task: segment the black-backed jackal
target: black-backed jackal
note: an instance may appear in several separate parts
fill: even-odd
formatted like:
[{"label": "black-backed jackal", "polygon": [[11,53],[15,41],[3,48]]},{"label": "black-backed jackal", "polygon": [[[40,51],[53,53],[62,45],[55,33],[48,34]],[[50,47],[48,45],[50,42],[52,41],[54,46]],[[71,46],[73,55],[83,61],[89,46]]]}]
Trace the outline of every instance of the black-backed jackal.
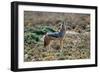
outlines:
[{"label": "black-backed jackal", "polygon": [[63,41],[65,37],[66,31],[66,27],[65,23],[60,23],[61,26],[59,31],[58,32],[48,33],[45,35],[44,40],[44,47],[47,48],[48,46],[48,50],[50,50],[52,41],[59,40],[60,42],[60,47],[62,52],[63,46]]}]

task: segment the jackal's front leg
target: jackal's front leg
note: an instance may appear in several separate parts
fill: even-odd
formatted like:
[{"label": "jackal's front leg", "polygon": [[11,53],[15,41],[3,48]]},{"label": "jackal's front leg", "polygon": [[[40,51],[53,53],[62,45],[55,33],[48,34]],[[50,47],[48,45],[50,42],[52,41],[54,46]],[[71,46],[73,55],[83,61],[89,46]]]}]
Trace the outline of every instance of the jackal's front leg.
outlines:
[{"label": "jackal's front leg", "polygon": [[60,46],[61,50],[60,51],[64,50],[63,49],[63,40],[60,40]]}]

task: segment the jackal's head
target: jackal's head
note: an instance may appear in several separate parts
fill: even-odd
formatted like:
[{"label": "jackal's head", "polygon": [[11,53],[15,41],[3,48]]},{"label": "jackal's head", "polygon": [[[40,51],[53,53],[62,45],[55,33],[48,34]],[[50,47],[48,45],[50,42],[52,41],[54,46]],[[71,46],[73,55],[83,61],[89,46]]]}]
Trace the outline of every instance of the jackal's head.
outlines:
[{"label": "jackal's head", "polygon": [[66,31],[66,24],[67,23],[63,22],[58,24],[60,25],[59,29],[61,31]]}]

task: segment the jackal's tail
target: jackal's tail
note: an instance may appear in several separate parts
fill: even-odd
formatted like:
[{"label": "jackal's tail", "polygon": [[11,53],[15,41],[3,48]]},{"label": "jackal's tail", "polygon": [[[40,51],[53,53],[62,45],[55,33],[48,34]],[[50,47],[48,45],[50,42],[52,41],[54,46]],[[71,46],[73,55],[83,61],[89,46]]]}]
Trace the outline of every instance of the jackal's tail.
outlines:
[{"label": "jackal's tail", "polygon": [[50,44],[50,40],[48,36],[46,35],[44,38],[44,47],[48,46]]}]

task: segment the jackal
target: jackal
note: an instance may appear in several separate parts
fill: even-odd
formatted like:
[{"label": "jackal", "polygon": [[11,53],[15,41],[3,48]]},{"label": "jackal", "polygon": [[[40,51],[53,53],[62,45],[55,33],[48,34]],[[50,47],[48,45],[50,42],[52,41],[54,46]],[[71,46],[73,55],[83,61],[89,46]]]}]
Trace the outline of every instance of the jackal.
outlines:
[{"label": "jackal", "polygon": [[44,46],[45,48],[48,47],[50,51],[52,41],[59,40],[60,44],[61,52],[63,48],[63,41],[65,37],[66,31],[66,26],[64,22],[59,24],[61,25],[59,32],[58,30],[58,32],[48,33],[45,35],[44,40]]}]

